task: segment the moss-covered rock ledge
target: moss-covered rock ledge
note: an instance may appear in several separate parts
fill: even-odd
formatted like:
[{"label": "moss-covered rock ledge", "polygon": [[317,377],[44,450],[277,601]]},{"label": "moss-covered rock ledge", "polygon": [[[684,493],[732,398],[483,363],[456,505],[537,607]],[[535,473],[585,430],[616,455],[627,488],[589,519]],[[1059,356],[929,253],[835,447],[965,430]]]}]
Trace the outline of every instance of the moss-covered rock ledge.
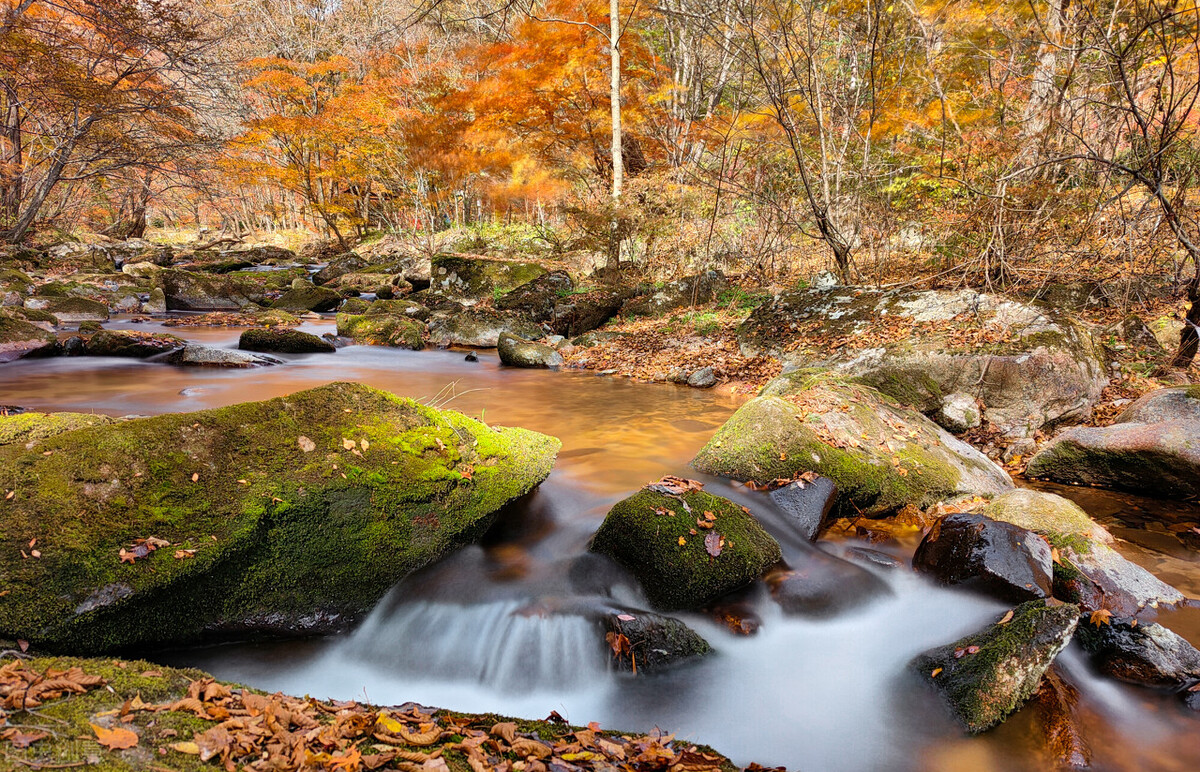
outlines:
[{"label": "moss-covered rock ledge", "polygon": [[692,772],[732,772],[738,768],[714,751],[658,732],[642,735],[571,726],[560,720],[529,721],[488,714],[461,714],[412,706],[383,708],[352,702],[322,701],[261,692],[218,681],[199,671],[169,668],[138,661],[40,658],[0,662],[0,712],[8,726],[0,736],[0,752],[12,768],[55,769],[82,767],[99,772],[158,770],[196,772],[226,769],[285,772],[301,770],[428,770],[432,772],[472,772],[479,769],[677,769]]},{"label": "moss-covered rock ledge", "polygon": [[480,535],[500,508],[534,488],[549,474],[560,444],[556,439],[521,429],[493,429],[452,411],[441,411],[357,384],[337,383],[271,400],[187,414],[173,414],[75,430],[44,439],[29,451],[21,443],[0,448],[0,636],[23,639],[50,650],[82,653],[250,634],[297,634],[340,629],[366,613],[397,580]]}]

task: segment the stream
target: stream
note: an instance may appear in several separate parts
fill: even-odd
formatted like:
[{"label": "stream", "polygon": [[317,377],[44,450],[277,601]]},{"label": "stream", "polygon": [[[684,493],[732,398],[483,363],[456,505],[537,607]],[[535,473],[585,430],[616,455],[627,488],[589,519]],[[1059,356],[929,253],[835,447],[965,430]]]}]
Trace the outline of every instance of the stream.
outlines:
[{"label": "stream", "polygon": [[[493,350],[468,363],[462,351],[410,351],[352,345],[333,354],[287,356],[282,366],[248,370],[204,370],[127,359],[65,358],[20,361],[0,367],[0,402],[34,409],[148,415],[265,399],[338,380],[357,381],[501,425],[518,425],[556,436],[564,443],[556,468],[539,490],[506,510],[481,544],[462,550],[399,584],[355,631],[340,637],[268,643],[244,643],[145,654],[163,664],[200,667],[217,676],[271,691],[393,704],[410,701],[458,710],[542,718],[554,710],[570,721],[641,732],[658,726],[727,754],[735,761],[804,770],[1047,770],[1035,709],[1027,708],[982,738],[967,738],[938,700],[904,669],[913,655],[994,622],[1007,606],[971,594],[943,589],[905,569],[875,569],[893,594],[827,620],[784,616],[761,587],[747,599],[762,621],[756,636],[737,636],[705,615],[678,615],[714,645],[714,655],[658,675],[633,677],[614,671],[602,641],[581,618],[541,614],[539,607],[577,592],[578,576],[571,572],[610,505],[665,474],[695,477],[687,462],[741,403],[735,396],[671,385],[643,384],[576,371],[552,372],[501,367]],[[1094,675],[1076,644],[1058,660],[1081,693],[1079,722],[1098,770],[1200,770],[1200,716],[1187,713],[1174,698]],[[1200,522],[1200,507],[1141,499],[1106,492],[1038,485],[1076,500],[1120,539],[1122,553],[1193,597],[1200,597],[1200,554],[1183,546],[1169,530],[1175,523]],[[113,321],[107,327],[169,332],[205,345],[235,348],[240,329],[163,328],[161,324]],[[907,560],[916,543],[880,546],[839,539],[784,549],[842,551],[868,545]],[[1200,610],[1165,613],[1162,622],[1200,646]],[[706,478],[707,489],[761,509],[770,507],[762,495]],[[636,588],[621,582],[603,588],[623,604],[646,607]],[[303,325],[316,335],[333,330],[331,319]]]}]

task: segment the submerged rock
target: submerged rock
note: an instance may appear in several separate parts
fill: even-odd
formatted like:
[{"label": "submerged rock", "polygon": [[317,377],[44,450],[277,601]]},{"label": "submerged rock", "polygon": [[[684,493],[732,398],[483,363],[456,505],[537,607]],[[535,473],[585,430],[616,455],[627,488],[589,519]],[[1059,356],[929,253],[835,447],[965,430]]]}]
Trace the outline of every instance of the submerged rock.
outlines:
[{"label": "submerged rock", "polygon": [[1052,605],[1042,600],[1033,600],[1018,606],[1008,622],[996,624],[948,645],[932,649],[917,656],[909,665],[921,678],[935,687],[967,730],[972,733],[983,732],[1001,722],[1018,709],[1037,689],[1047,668],[1070,641],[1079,621],[1079,607],[1069,604]]},{"label": "submerged rock", "polygon": [[591,550],[611,557],[634,573],[651,603],[657,608],[668,610],[700,608],[725,593],[751,583],[780,558],[780,546],[751,516],[734,503],[701,491],[691,491],[678,497],[655,491],[649,487],[614,505],[592,540]]},{"label": "submerged rock", "polygon": [[737,331],[742,354],[749,356],[775,355],[794,368],[824,367],[858,378],[907,405],[929,414],[938,411],[946,394],[965,393],[986,406],[982,417],[1008,436],[1026,437],[1047,424],[1086,419],[1108,381],[1101,353],[1085,328],[1065,316],[1046,308],[972,291],[882,291],[857,287],[838,287],[826,290],[806,290],[784,293],[756,309]]},{"label": "submerged rock", "polygon": [[336,318],[337,334],[354,339],[356,343],[367,345],[379,345],[395,347],[418,351],[424,348],[424,325],[408,317],[394,314],[372,314],[358,315],[339,313]]},{"label": "submerged rock", "polygon": [[1084,648],[1092,655],[1093,662],[1100,671],[1123,681],[1152,686],[1182,687],[1200,679],[1200,652],[1181,636],[1157,623],[1140,623],[1133,625],[1127,620],[1113,619],[1106,621],[1097,620],[1096,624],[1082,624],[1077,635]]},{"label": "submerged rock", "polygon": [[941,519],[920,543],[913,559],[913,566],[917,571],[931,575],[945,585],[960,586],[985,593],[1006,601],[1019,602],[1051,596],[1053,562],[1050,548],[1045,539],[1021,527],[973,513],[953,513]]},{"label": "submerged rock", "polygon": [[886,583],[870,571],[850,562],[816,550],[788,556],[786,569],[772,572],[766,577],[773,599],[786,614],[818,618],[826,618],[864,606],[878,599],[892,595],[892,591]]},{"label": "submerged rock", "polygon": [[0,363],[9,362],[37,352],[45,353],[52,350],[56,345],[57,340],[54,334],[27,321],[0,314]]},{"label": "submerged rock", "polygon": [[502,363],[506,365],[525,368],[559,368],[565,363],[562,355],[549,346],[520,338],[507,333],[501,333],[498,339],[498,354]]},{"label": "submerged rock", "polygon": [[247,368],[280,364],[279,360],[232,350],[216,348],[193,344],[188,344],[168,355],[167,362],[172,365],[181,366],[234,368]]},{"label": "submerged rock", "polygon": [[94,334],[87,340],[83,353],[89,356],[103,356],[145,358],[184,347],[187,342],[173,335],[162,333],[150,333],[127,330],[103,330]]},{"label": "submerged rock", "polygon": [[979,451],[957,439],[916,411],[901,406],[872,388],[827,375],[793,373],[770,382],[759,397],[743,405],[693,460],[693,466],[702,472],[743,481],[789,479],[810,471],[833,479],[840,493],[837,508],[841,512],[873,516],[887,515],[909,504],[926,506],[963,494],[996,495],[1012,488],[1011,477]]},{"label": "submerged rock", "polygon": [[108,424],[116,420],[106,415],[63,412],[53,413],[26,412],[17,414],[0,415],[0,445],[20,444],[29,449],[40,441],[75,429]]},{"label": "submerged rock", "polygon": [[401,577],[482,534],[497,509],[532,489],[548,475],[560,444],[552,438],[519,429],[492,429],[456,413],[437,410],[363,386],[343,382],[270,400],[187,414],[172,414],[71,431],[42,441],[32,452],[17,444],[0,447],[0,489],[15,491],[0,522],[0,537],[8,544],[38,536],[41,559],[22,559],[17,550],[0,552],[0,569],[8,592],[0,601],[0,637],[24,639],[51,650],[101,651],[250,633],[301,634],[340,628],[364,615]]},{"label": "submerged rock", "polygon": [[252,328],[244,331],[239,338],[239,349],[258,352],[299,354],[308,353],[330,353],[336,351],[336,347],[331,343],[311,334],[292,329],[280,328]]},{"label": "submerged rock", "polygon": [[1033,699],[1041,718],[1041,726],[1045,736],[1045,746],[1058,770],[1085,770],[1091,767],[1091,750],[1078,723],[1076,716],[1079,700],[1079,691],[1058,672],[1058,666],[1052,665],[1047,671]]}]

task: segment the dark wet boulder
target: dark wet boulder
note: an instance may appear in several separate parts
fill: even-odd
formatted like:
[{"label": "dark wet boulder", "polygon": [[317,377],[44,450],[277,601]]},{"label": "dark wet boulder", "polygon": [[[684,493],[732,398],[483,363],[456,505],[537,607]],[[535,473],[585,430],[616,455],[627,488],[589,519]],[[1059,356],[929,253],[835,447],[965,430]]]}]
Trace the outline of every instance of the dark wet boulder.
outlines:
[{"label": "dark wet boulder", "polygon": [[1060,674],[1058,665],[1052,665],[1046,672],[1038,689],[1031,700],[1036,707],[1040,721],[1040,727],[1045,739],[1045,749],[1055,764],[1056,770],[1085,770],[1091,768],[1092,753],[1077,716],[1080,697],[1077,688]]},{"label": "dark wet boulder", "polygon": [[162,333],[151,333],[128,330],[103,330],[92,335],[86,342],[84,353],[89,356],[100,356],[145,358],[179,349],[186,345],[186,341],[173,335]]},{"label": "dark wet boulder", "polygon": [[273,303],[272,307],[295,312],[312,311],[321,312],[334,311],[343,301],[342,296],[335,291],[324,287],[318,287],[302,279],[298,279],[287,292],[282,295]]},{"label": "dark wet boulder", "polygon": [[498,339],[497,350],[501,362],[506,365],[524,368],[558,368],[564,364],[564,360],[561,354],[549,346],[514,336],[507,333],[501,333]]},{"label": "dark wet boulder", "polygon": [[166,361],[171,365],[191,367],[230,368],[248,368],[280,364],[279,360],[264,356],[246,353],[241,351],[210,347],[194,344],[188,344],[167,355]]},{"label": "dark wet boulder", "polygon": [[[1027,476],[1060,482],[1123,490],[1163,498],[1193,498],[1200,495],[1200,419],[1193,418],[1147,423],[1123,422],[1104,427],[1074,427],[1061,432],[1029,460]],[[1153,406],[1146,406],[1145,412],[1154,410]]]},{"label": "dark wet boulder", "polygon": [[389,314],[404,316],[421,321],[426,321],[430,315],[430,310],[419,303],[404,299],[380,299],[371,303],[365,312],[369,315]]},{"label": "dark wet boulder", "polygon": [[1126,407],[1116,420],[1117,424],[1132,423],[1143,423],[1150,424],[1171,421],[1193,421],[1200,420],[1200,385],[1193,385],[1160,389],[1147,393]]},{"label": "dark wet boulder", "polygon": [[829,478],[817,475],[807,480],[799,480],[771,491],[768,495],[772,503],[785,514],[787,523],[808,542],[815,542],[821,530],[826,524],[835,505],[838,493],[836,483]]},{"label": "dark wet boulder", "polygon": [[24,639],[47,650],[81,652],[197,641],[208,636],[318,632],[344,628],[370,610],[399,579],[482,535],[501,506],[529,492],[548,475],[560,444],[552,438],[519,429],[492,429],[465,417],[355,384],[333,384],[279,398],[206,411],[132,420],[68,432],[41,441],[31,452],[17,444],[0,447],[0,489],[15,491],[0,522],[0,540],[25,544],[36,534],[41,559],[23,559],[17,550],[0,552],[0,569],[8,591],[0,601],[0,637]]},{"label": "dark wet boulder", "polygon": [[890,586],[872,572],[858,565],[817,550],[788,554],[786,569],[771,572],[766,578],[773,599],[786,614],[814,618],[827,618],[865,606],[879,599],[893,595]]},{"label": "dark wet boulder", "polygon": [[1179,635],[1157,623],[1131,623],[1129,619],[1106,617],[1081,623],[1077,636],[1085,650],[1091,654],[1093,663],[1101,672],[1123,681],[1151,686],[1180,687],[1200,679],[1200,651]]},{"label": "dark wet boulder", "polygon": [[334,345],[312,334],[292,329],[282,328],[253,328],[244,331],[240,336],[238,348],[242,350],[258,352],[298,354],[311,353],[330,353],[336,350]]},{"label": "dark wet boulder", "polygon": [[575,290],[575,285],[568,272],[559,270],[546,273],[502,295],[495,304],[497,309],[521,312],[536,322],[548,322],[554,319],[556,303],[563,298],[570,295]]},{"label": "dark wet boulder", "polygon": [[406,316],[391,314],[370,314],[358,315],[339,313],[336,318],[337,335],[351,338],[360,345],[380,345],[419,351],[425,347],[424,337],[425,327],[420,322]]},{"label": "dark wet boulder", "polygon": [[922,413],[935,413],[946,395],[963,392],[986,406],[981,417],[1007,436],[1025,438],[1046,425],[1088,418],[1108,380],[1102,352],[1087,330],[1072,318],[1045,307],[972,291],[884,291],[860,287],[837,287],[825,290],[803,290],[784,293],[754,310],[738,331],[739,346],[745,356],[774,355],[791,368],[827,368],[857,378]]},{"label": "dark wet boulder", "polygon": [[555,303],[551,325],[555,333],[571,338],[577,337],[596,329],[613,317],[619,312],[623,304],[633,296],[633,290],[620,288],[601,288],[560,297]]},{"label": "dark wet boulder", "polygon": [[255,288],[227,276],[202,274],[173,269],[165,269],[155,274],[156,287],[161,288],[165,297],[167,309],[173,311],[237,311],[252,304]]},{"label": "dark wet boulder", "polygon": [[1070,641],[1079,621],[1079,609],[1074,605],[1035,600],[1026,602],[1015,609],[1011,618],[945,646],[935,648],[918,655],[910,664],[911,669],[938,691],[962,724],[971,733],[980,733],[1000,723],[1024,704],[1038,687],[1046,670]]},{"label": "dark wet boulder", "polygon": [[711,270],[701,274],[691,276],[650,289],[645,295],[632,298],[625,303],[620,310],[621,315],[648,316],[657,316],[671,311],[712,302],[727,285],[725,277],[720,271]]},{"label": "dark wet boulder", "polygon": [[1050,546],[1045,539],[1021,527],[973,513],[954,513],[942,518],[922,540],[913,558],[913,568],[935,578],[944,585],[959,586],[1012,602],[1018,602],[1047,597],[1052,594],[1052,560]]},{"label": "dark wet boulder", "polygon": [[108,424],[116,420],[106,415],[64,412],[53,413],[26,412],[4,415],[0,415],[0,446],[15,444],[19,444],[28,449],[45,439],[77,429]]},{"label": "dark wet boulder", "polygon": [[51,352],[56,345],[56,335],[23,319],[17,319],[5,314],[0,314],[0,363],[9,362],[31,354]]},{"label": "dark wet boulder", "polygon": [[698,471],[743,481],[766,481],[795,478],[808,471],[831,478],[840,490],[836,511],[869,516],[885,516],[909,504],[925,507],[962,494],[996,495],[1014,487],[1008,474],[976,449],[959,440],[916,411],[902,406],[870,387],[825,374],[795,373],[771,381],[758,397],[743,405],[691,462]]},{"label": "dark wet boulder", "polygon": [[1079,506],[1061,496],[1025,489],[1018,489],[992,499],[990,503],[973,511],[977,514],[1016,525],[1042,535],[1060,554],[1053,570],[1054,593],[1056,597],[1079,605],[1088,612],[1104,609],[1121,616],[1130,617],[1147,607],[1168,606],[1180,603],[1185,599],[1182,593],[1161,581],[1145,569],[1121,556],[1114,548],[1115,540],[1107,530],[1089,518]]},{"label": "dark wet boulder", "polygon": [[610,557],[630,570],[638,579],[647,597],[656,608],[668,610],[700,608],[725,593],[751,583],[781,557],[778,543],[766,533],[754,518],[732,502],[695,489],[678,497],[647,488],[613,506],[592,541],[591,550]]},{"label": "dark wet boulder", "polygon": [[525,339],[536,339],[543,335],[541,328],[521,315],[510,312],[499,312],[487,309],[469,309],[460,312],[443,315],[437,314],[431,317],[429,324],[430,339],[437,347],[462,346],[481,348],[492,348],[498,345],[500,335],[506,333]]},{"label": "dark wet boulder", "polygon": [[66,297],[51,300],[46,306],[44,310],[54,315],[60,322],[70,324],[91,321],[107,321],[110,317],[108,305],[105,303],[80,297]]}]

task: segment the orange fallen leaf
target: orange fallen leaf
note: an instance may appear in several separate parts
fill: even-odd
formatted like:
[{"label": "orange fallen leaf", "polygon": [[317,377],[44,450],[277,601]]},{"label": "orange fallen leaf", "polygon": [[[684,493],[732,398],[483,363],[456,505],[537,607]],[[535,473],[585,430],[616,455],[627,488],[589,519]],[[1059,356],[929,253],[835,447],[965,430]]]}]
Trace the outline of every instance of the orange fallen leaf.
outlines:
[{"label": "orange fallen leaf", "polygon": [[97,742],[101,745],[112,750],[127,749],[138,745],[138,735],[132,731],[124,728],[109,729],[93,724],[89,724],[97,736]]},{"label": "orange fallen leaf", "polygon": [[199,474],[197,473],[193,473],[191,477],[192,482],[197,482],[199,478]]},{"label": "orange fallen leaf", "polygon": [[1111,624],[1112,612],[1106,609],[1097,609],[1090,614],[1089,621],[1090,623],[1098,627],[1102,625],[1107,625]]},{"label": "orange fallen leaf", "polygon": [[931,678],[936,678],[939,674],[943,672],[943,668],[939,667],[933,670],[931,674]]},{"label": "orange fallen leaf", "polygon": [[1009,623],[1013,619],[1014,613],[1013,609],[1006,612],[1006,613],[997,624],[1002,625]]}]

